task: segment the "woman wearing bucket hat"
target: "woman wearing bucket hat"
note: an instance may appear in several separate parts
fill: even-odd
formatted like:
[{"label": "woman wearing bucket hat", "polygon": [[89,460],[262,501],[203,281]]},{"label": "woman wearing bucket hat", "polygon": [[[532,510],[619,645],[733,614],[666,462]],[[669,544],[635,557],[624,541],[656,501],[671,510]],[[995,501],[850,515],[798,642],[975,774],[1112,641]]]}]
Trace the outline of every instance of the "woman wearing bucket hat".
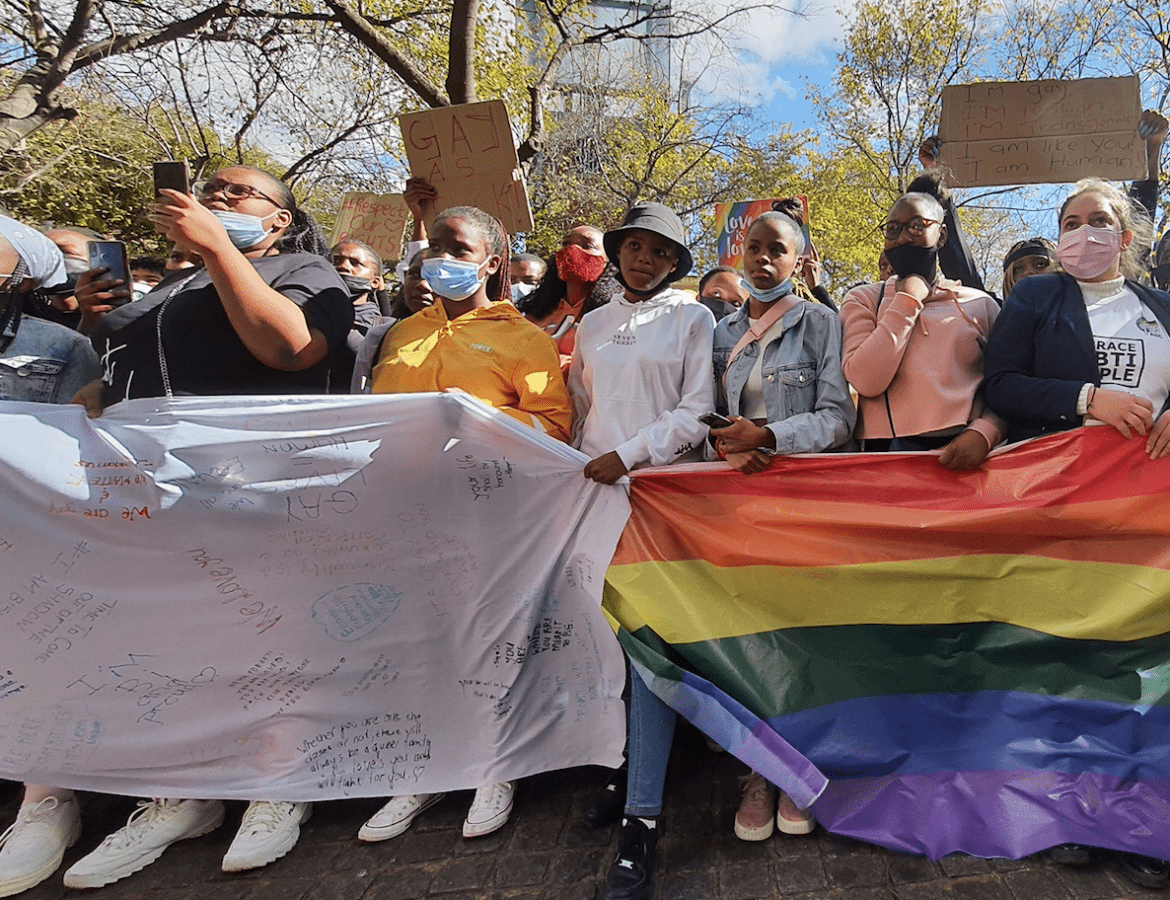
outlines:
[{"label": "woman wearing bucket hat", "polygon": [[587,314],[580,323],[569,381],[574,410],[574,445],[592,457],[583,475],[604,484],[612,484],[638,465],[664,465],[683,458],[698,460],[706,429],[696,418],[712,409],[711,350],[714,321],[709,311],[686,293],[669,286],[690,272],[692,261],[678,216],[661,203],[645,203],[631,207],[620,227],[604,234],[603,244],[622,290],[611,301]]},{"label": "woman wearing bucket hat", "polygon": [[[670,284],[689,273],[692,263],[678,215],[660,203],[643,203],[630,208],[621,226],[605,234],[603,245],[623,289],[609,303],[587,314],[580,323],[569,380],[575,415],[575,444],[592,458],[583,471],[586,478],[612,485],[634,467],[701,459],[701,446],[708,430],[697,418],[713,409],[712,358],[713,316],[705,306]],[[629,764],[626,801],[617,854],[602,896],[608,900],[639,900],[653,895],[653,862],[665,775],[676,719],[674,711],[653,694],[637,675],[630,676]]]}]

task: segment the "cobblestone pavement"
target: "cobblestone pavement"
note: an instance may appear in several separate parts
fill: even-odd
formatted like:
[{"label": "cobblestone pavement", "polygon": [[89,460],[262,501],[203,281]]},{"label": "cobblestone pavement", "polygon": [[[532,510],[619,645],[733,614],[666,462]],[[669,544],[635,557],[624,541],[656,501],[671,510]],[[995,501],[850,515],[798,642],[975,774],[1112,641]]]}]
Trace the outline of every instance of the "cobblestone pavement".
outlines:
[{"label": "cobblestone pavement", "polygon": [[[209,836],[174,845],[158,862],[114,885],[84,894],[63,888],[60,874],[21,896],[29,900],[92,897],[98,900],[493,900],[596,900],[614,852],[617,827],[591,831],[583,817],[604,777],[599,769],[578,769],[527,778],[521,782],[512,819],[495,835],[465,841],[459,832],[471,792],[454,794],[421,815],[405,835],[376,845],[357,842],[356,830],[382,803],[372,799],[319,803],[296,848],[285,858],[262,869],[229,877],[218,866],[242,814],[243,804],[231,803],[226,824]],[[725,754],[711,754],[694,731],[680,729],[671,765],[658,867],[658,900],[985,900],[1110,900],[1114,898],[1170,896],[1135,887],[1105,866],[1071,870],[1037,858],[989,861],[957,854],[934,863],[818,831],[807,837],[776,836],[753,845],[737,840],[731,832],[742,765]],[[84,834],[65,859],[66,866],[97,845],[108,832],[122,825],[134,807],[134,800],[83,793]],[[16,785],[0,783],[0,824],[12,822],[20,794]]]}]

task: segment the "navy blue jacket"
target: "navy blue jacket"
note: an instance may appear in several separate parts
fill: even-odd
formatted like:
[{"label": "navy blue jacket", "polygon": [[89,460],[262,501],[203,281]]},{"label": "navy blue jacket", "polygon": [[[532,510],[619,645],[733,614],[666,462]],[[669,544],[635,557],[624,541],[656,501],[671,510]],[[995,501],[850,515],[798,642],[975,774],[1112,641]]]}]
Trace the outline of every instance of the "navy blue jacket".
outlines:
[{"label": "navy blue jacket", "polygon": [[[1100,384],[1095,347],[1083,296],[1076,280],[1066,274],[1044,274],[1019,280],[992,328],[985,354],[985,376],[982,389],[986,404],[1009,422],[1009,442],[1081,426],[1083,419],[1075,410],[1084,383]],[[1170,335],[1170,295],[1127,280],[1126,284],[1153,313]],[[1170,397],[1160,410],[1170,409]]]}]

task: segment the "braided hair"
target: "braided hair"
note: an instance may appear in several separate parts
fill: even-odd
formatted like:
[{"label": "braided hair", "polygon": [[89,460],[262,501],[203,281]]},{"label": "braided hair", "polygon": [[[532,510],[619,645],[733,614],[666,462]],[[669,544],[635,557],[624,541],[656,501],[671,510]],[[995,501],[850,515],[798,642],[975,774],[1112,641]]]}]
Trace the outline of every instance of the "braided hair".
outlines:
[{"label": "braided hair", "polygon": [[488,299],[494,302],[511,300],[511,282],[508,264],[509,243],[506,231],[500,221],[481,209],[469,206],[459,206],[449,208],[439,213],[435,220],[435,224],[450,219],[459,219],[469,224],[483,239],[490,255],[500,256],[501,262],[500,267],[488,278],[486,289]]},{"label": "braided hair", "polygon": [[293,220],[275,245],[280,252],[294,252],[307,253],[330,259],[330,247],[320,227],[310,214],[299,208],[293,192],[284,182],[267,172],[254,167],[240,165],[233,168],[243,168],[261,175],[268,181],[279,204],[290,212]]}]

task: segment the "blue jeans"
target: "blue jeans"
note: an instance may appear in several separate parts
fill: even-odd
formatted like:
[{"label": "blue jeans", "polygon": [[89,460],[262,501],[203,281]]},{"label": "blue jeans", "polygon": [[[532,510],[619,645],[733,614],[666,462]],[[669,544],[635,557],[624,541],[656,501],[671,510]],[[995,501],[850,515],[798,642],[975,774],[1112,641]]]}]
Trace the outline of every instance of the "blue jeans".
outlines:
[{"label": "blue jeans", "polygon": [[661,812],[665,778],[677,717],[675,711],[661,700],[648,688],[635,668],[631,666],[630,673],[629,742],[629,763],[625,812],[627,816],[657,817]]}]

